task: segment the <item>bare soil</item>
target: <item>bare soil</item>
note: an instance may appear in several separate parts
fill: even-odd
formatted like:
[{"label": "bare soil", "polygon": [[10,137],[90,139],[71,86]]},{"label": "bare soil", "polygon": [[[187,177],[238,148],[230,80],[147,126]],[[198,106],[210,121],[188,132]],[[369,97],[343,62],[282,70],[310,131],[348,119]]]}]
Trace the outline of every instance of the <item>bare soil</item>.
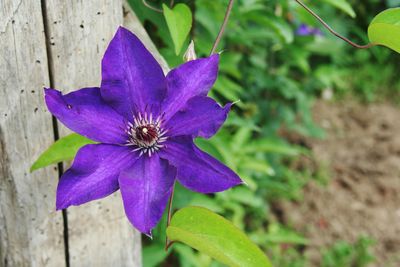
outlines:
[{"label": "bare soil", "polygon": [[400,266],[400,108],[387,104],[373,104],[366,106],[354,102],[330,103],[320,100],[315,106],[314,112],[316,122],[326,130],[327,135],[324,140],[302,140],[310,147],[319,163],[329,166],[331,176],[327,186],[322,186],[316,183],[311,183],[305,187],[304,200],[279,203],[280,208],[283,212],[283,220],[301,232],[310,239],[311,245],[307,247],[305,252],[317,267],[320,260],[318,250],[323,247],[330,246],[340,239],[353,243],[363,234],[376,240],[373,250],[377,259],[377,263],[370,266]]}]

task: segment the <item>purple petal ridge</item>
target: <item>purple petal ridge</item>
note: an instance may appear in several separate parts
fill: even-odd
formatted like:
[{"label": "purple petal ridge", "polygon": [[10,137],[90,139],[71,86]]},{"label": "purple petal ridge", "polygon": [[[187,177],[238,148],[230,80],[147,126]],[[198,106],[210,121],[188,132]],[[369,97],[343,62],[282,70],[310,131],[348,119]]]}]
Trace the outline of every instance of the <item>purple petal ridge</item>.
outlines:
[{"label": "purple petal ridge", "polygon": [[99,88],[85,88],[63,95],[59,91],[52,89],[45,89],[45,100],[48,108],[51,113],[66,126],[73,131],[95,141],[113,144],[124,144],[127,140],[127,136],[124,131],[126,127],[125,119],[103,101],[101,97]]},{"label": "purple petal ridge", "polygon": [[109,195],[119,189],[118,178],[120,172],[131,166],[138,156],[127,148],[128,147],[100,144],[91,144],[83,147],[79,150],[70,169],[65,172],[60,179],[57,189],[56,206],[57,210],[64,209],[72,205],[79,205],[93,200],[102,198]]},{"label": "purple petal ridge", "polygon": [[102,72],[101,95],[111,106],[126,118],[129,119],[138,112],[152,111],[154,116],[158,113],[166,92],[166,83],[164,74],[160,66],[152,55],[135,35],[125,28],[120,27],[108,47],[104,55],[102,62]]},{"label": "purple petal ridge", "polygon": [[167,161],[159,158],[156,153],[151,157],[143,156],[139,158],[131,168],[121,173],[119,179],[119,183],[123,200],[126,215],[135,228],[151,237],[151,229],[155,227],[161,218],[171,194],[174,183],[176,173],[176,169],[169,165]]},{"label": "purple petal ridge", "polygon": [[223,191],[242,183],[241,179],[229,168],[211,156],[197,148],[190,137],[185,136],[181,137],[170,138],[166,143],[166,149],[160,151],[159,153],[160,157],[168,160],[171,164],[177,168],[177,180],[184,186],[193,191],[204,193],[213,193]]},{"label": "purple petal ridge", "polygon": [[214,99],[204,96],[197,96],[190,99],[183,108],[174,115],[167,123],[169,131],[169,136],[189,135],[193,137],[197,137],[200,136],[208,139],[216,133],[225,121],[230,110],[231,104],[227,104],[225,107],[221,107]]},{"label": "purple petal ridge", "polygon": [[209,91],[217,79],[218,71],[219,55],[217,54],[208,57],[190,61],[170,71],[166,76],[168,89],[166,97],[163,103],[163,112],[165,112],[165,119],[167,120],[172,117],[175,113],[183,107],[189,99],[195,96],[206,96]]}]

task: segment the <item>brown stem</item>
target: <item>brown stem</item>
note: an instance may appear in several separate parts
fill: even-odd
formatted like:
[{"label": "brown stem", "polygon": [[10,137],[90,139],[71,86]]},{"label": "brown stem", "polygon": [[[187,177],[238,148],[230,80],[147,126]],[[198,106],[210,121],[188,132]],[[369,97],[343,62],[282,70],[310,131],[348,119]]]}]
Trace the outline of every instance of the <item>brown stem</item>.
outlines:
[{"label": "brown stem", "polygon": [[174,0],[171,0],[170,3],[170,8],[172,8],[174,4]]},{"label": "brown stem", "polygon": [[364,45],[360,45],[353,42],[347,38],[341,35],[334,30],[320,17],[306,5],[302,2],[299,0],[295,0],[299,5],[303,7],[306,11],[316,18],[322,25],[334,35],[339,38],[356,48],[363,49],[367,49],[376,45],[376,44],[371,43]]},{"label": "brown stem", "polygon": [[143,4],[148,8],[154,11],[161,13],[163,13],[163,10],[159,9],[155,7],[154,7],[148,3],[147,2],[146,0],[142,0]]},{"label": "brown stem", "polygon": [[229,3],[227,7],[223,22],[221,26],[220,30],[214,43],[212,49],[210,53],[210,57],[213,53],[214,54],[221,39],[226,27],[234,2],[234,0],[229,0]]},{"label": "brown stem", "polygon": [[[172,191],[169,200],[168,207],[167,224],[167,228],[170,224],[172,213],[172,205],[174,194],[175,182],[172,188]],[[168,240],[168,237],[166,237],[165,248],[166,252],[171,245],[172,245],[173,241],[172,242]]]},{"label": "brown stem", "polygon": [[167,251],[170,247],[171,246],[174,244],[174,241],[168,241],[170,242],[166,243],[165,247],[165,251]]}]

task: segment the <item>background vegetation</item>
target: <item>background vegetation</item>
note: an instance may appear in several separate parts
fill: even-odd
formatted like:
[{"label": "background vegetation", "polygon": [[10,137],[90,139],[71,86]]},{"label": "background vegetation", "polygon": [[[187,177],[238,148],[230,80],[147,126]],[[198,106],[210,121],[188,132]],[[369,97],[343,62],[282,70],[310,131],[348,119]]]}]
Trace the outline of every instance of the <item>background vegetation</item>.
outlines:
[{"label": "background vegetation", "polygon": [[[271,258],[275,266],[308,266],[308,259],[300,253],[309,241],[281,223],[274,212],[274,202],[278,199],[301,199],[303,186],[312,179],[323,183],[328,177],[323,167],[309,168],[296,168],[294,163],[301,157],[315,157],[301,143],[291,144],[285,138],[292,132],[302,135],[323,138],[324,132],[312,119],[311,108],[316,98],[333,93],[333,97],[338,100],[349,96],[365,102],[380,101],[388,98],[398,104],[400,97],[400,83],[398,79],[399,65],[389,63],[399,62],[399,56],[380,46],[367,50],[356,50],[323,30],[321,34],[303,36],[296,33],[302,23],[314,28],[321,26],[292,0],[237,0],[220,48],[223,52],[221,57],[220,76],[211,93],[222,103],[240,100],[234,107],[226,124],[212,140],[196,140],[200,146],[235,170],[249,184],[215,195],[203,195],[194,193],[177,186],[173,207],[177,209],[189,205],[204,206],[222,215],[244,230]],[[342,34],[359,43],[367,43],[366,28],[375,15],[386,8],[400,5],[400,0],[367,0],[361,4],[357,1],[306,1],[310,6],[334,28]],[[189,37],[194,40],[198,56],[207,56],[223,19],[227,1],[187,0],[182,2],[190,6],[193,14],[193,26]],[[184,266],[220,266],[208,257],[200,254],[185,246],[174,244],[167,255],[164,250],[166,221],[165,218],[154,234],[155,241],[149,242],[144,241],[144,266],[157,266],[161,263]],[[184,50],[177,56],[163,15],[145,7],[140,0],[130,0],[131,5],[171,67],[181,64]],[[368,249],[374,242],[366,237],[361,237],[357,243],[351,244],[340,241],[332,247],[321,249],[322,266],[364,266],[374,260]],[[152,5],[159,7],[166,1],[151,1]]]}]

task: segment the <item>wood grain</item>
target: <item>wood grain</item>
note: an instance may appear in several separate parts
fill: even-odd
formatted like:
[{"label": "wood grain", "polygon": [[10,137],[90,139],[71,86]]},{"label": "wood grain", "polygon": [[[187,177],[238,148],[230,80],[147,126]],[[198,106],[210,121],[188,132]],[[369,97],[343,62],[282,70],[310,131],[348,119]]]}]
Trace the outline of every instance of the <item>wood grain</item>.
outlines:
[{"label": "wood grain", "polygon": [[[55,88],[65,93],[85,87],[100,85],[101,77],[100,69],[101,59],[108,44],[118,26],[122,24],[123,17],[122,12],[122,2],[117,0],[82,0],[70,1],[56,0],[46,2],[48,33],[52,66],[52,78]],[[68,208],[68,230],[70,263],[71,267],[80,266],[141,266],[140,249],[140,234],[134,230],[125,217],[119,194],[115,194],[107,198],[77,207]],[[65,135],[70,131],[60,126],[60,134]]]},{"label": "wood grain", "polygon": [[[153,54],[167,73],[168,67],[137,18],[128,5],[120,0],[76,0],[72,1],[54,0],[43,1],[13,0],[2,0],[0,4],[0,146],[0,266],[66,266],[66,261],[63,231],[63,221],[61,212],[56,212],[54,207],[58,170],[53,166],[29,174],[29,167],[42,151],[48,147],[54,140],[51,117],[44,105],[42,88],[52,83],[55,88],[67,92],[88,86],[99,86],[101,77],[100,62],[107,45],[119,25],[123,25],[135,32]],[[103,200],[68,209],[69,266],[141,266],[141,236],[129,223],[125,216],[120,195],[117,193]],[[58,129],[61,135],[68,134],[68,130],[59,124]]]},{"label": "wood grain", "polygon": [[[66,92],[89,86],[99,86],[101,79],[100,63],[105,50],[119,25],[123,24],[134,31],[144,40],[147,47],[154,52],[167,71],[166,63],[160,56],[135,15],[131,12],[129,7],[125,5],[125,11],[123,16],[122,1],[102,0],[96,0],[74,1],[72,5],[68,2],[59,0],[60,1],[48,1],[46,5],[52,67],[52,79],[56,89]],[[109,197],[99,201],[95,201],[78,207],[72,207],[68,209],[69,243],[70,263],[72,267],[77,266],[141,266],[141,235],[130,224],[125,216],[120,194],[116,193]],[[60,134],[65,135],[69,131],[60,125]]]},{"label": "wood grain", "polygon": [[48,85],[49,81],[44,31],[40,1],[17,0],[1,0],[0,5],[0,154],[0,266],[65,266],[62,214],[55,212],[55,193],[58,169],[50,168],[33,173],[29,173],[30,166],[40,153],[54,141],[51,117],[47,111],[43,102],[43,86]]}]

